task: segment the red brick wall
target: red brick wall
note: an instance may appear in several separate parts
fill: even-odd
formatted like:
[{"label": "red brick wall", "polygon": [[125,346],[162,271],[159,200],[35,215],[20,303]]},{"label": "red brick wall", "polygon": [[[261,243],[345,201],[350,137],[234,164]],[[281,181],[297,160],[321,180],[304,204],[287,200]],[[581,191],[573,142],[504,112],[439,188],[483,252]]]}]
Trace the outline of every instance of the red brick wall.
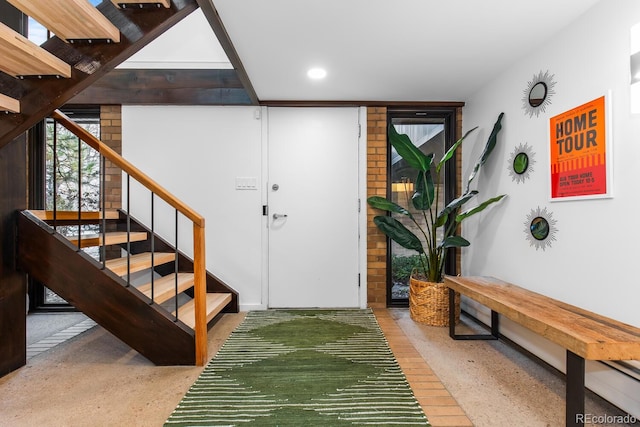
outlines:
[{"label": "red brick wall", "polygon": [[[100,107],[100,140],[119,154],[122,154],[121,105],[104,105]],[[122,176],[121,169],[115,166],[107,159],[105,165],[105,209],[118,209],[122,207],[121,197],[122,195]],[[121,249],[117,246],[108,246],[106,252],[106,259],[120,258],[121,254]],[[107,225],[107,231],[114,231],[115,225]]]},{"label": "red brick wall", "polygon": [[[367,107],[367,197],[375,195],[386,197],[387,193],[387,107]],[[373,223],[373,216],[380,213],[367,206],[367,284],[368,306],[376,308],[387,306],[387,242],[386,237]]]},{"label": "red brick wall", "polygon": [[[122,154],[122,143],[121,106],[117,105],[105,105],[100,107],[100,119],[101,141],[103,142],[119,154]],[[121,208],[122,175],[120,169],[107,160],[106,163],[106,175],[105,179],[106,183],[105,195],[106,209],[116,209]]]}]

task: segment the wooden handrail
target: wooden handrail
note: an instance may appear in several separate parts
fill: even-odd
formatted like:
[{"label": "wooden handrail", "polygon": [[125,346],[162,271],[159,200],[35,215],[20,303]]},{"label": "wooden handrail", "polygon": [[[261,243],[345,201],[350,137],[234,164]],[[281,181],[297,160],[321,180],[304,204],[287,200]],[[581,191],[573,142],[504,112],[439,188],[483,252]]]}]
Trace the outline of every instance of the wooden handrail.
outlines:
[{"label": "wooden handrail", "polygon": [[180,212],[193,222],[193,238],[194,252],[193,256],[194,280],[195,350],[195,364],[202,367],[207,361],[207,324],[206,301],[206,275],[204,218],[146,175],[93,135],[73,121],[59,110],[55,110],[50,116],[102,155]]},{"label": "wooden handrail", "polygon": [[204,228],[204,217],[199,214],[181,201],[168,191],[126,160],[105,144],[86,130],[80,126],[59,110],[55,110],[50,116],[98,152],[154,193],[188,218],[195,224]]}]

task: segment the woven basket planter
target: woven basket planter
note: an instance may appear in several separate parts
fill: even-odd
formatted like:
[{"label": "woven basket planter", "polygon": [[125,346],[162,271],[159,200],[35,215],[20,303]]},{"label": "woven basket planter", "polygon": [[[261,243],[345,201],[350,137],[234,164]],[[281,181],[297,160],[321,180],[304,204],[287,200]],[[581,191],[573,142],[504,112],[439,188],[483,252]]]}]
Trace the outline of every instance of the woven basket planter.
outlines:
[{"label": "woven basket planter", "polygon": [[[449,288],[443,283],[436,283],[424,281],[416,279],[412,276],[410,280],[409,297],[409,302],[410,316],[414,321],[428,325],[435,326],[449,326],[449,296],[448,292]],[[455,322],[458,323],[460,316],[460,295],[456,291],[455,298]]]}]

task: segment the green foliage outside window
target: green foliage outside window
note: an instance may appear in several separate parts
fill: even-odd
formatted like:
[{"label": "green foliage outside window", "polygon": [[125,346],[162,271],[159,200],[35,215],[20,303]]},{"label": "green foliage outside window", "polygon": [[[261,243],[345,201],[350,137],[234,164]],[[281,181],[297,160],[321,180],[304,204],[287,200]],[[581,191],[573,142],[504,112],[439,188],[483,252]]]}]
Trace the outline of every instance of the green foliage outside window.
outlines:
[{"label": "green foliage outside window", "polygon": [[[100,180],[100,154],[83,143],[79,145],[77,137],[63,127],[55,125],[53,121],[47,121],[46,157],[46,209],[53,210],[54,188],[55,188],[56,210],[78,210],[78,196],[81,188],[80,198],[82,210],[99,210]],[[80,124],[97,137],[99,137],[99,124],[98,120],[92,120]],[[79,186],[79,170],[81,174],[81,186]],[[56,149],[54,153],[54,137],[56,141]],[[54,181],[54,163],[56,174]]]}]

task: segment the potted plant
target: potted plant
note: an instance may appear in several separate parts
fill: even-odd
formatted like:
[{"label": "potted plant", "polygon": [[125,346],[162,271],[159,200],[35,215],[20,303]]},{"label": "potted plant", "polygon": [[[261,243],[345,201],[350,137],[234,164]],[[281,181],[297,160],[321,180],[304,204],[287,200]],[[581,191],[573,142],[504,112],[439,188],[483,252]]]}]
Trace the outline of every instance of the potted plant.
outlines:
[{"label": "potted plant", "polygon": [[[410,282],[409,299],[411,317],[417,321],[431,325],[444,326],[448,324],[448,289],[444,284],[444,268],[448,249],[469,246],[470,242],[456,233],[460,223],[467,218],[482,211],[492,204],[501,200],[505,195],[491,198],[463,212],[463,206],[478,194],[478,190],[471,190],[471,183],[494,149],[504,113],[500,113],[481,155],[467,181],[464,193],[437,212],[438,204],[441,200],[442,176],[444,165],[454,156],[456,151],[466,137],[478,127],[471,129],[448,150],[437,164],[433,164],[434,153],[425,154],[413,144],[407,135],[398,133],[390,123],[388,130],[389,141],[396,151],[417,174],[415,182],[411,183],[405,178],[405,188],[408,193],[410,188],[413,195],[407,194],[407,206],[402,206],[378,195],[367,198],[368,204],[374,208],[402,215],[409,223],[412,231],[399,220],[389,215],[374,216],[374,223],[384,234],[403,247],[417,252],[420,262],[412,274]],[[459,317],[459,304],[455,318]]]}]

